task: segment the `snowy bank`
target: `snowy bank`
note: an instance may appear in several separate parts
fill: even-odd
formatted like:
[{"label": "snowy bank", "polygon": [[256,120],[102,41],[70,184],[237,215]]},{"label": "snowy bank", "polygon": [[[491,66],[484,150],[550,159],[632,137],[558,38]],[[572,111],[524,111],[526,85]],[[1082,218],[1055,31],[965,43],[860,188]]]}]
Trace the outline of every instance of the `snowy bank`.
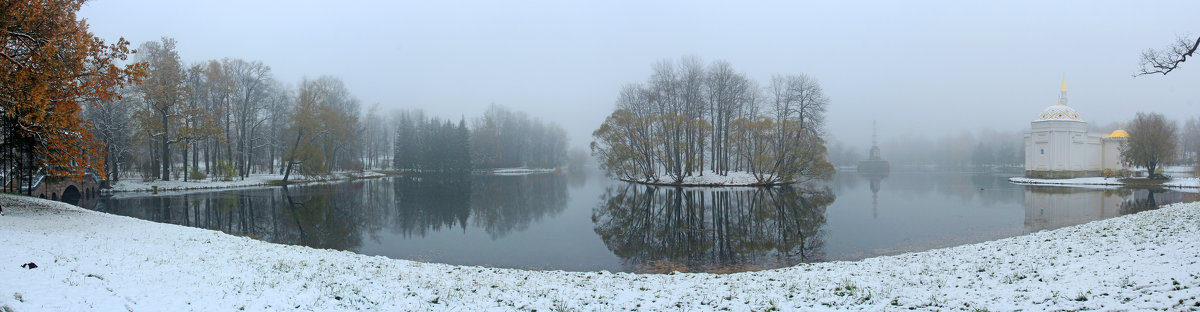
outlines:
[{"label": "snowy bank", "polygon": [[[196,181],[184,181],[180,180],[164,181],[159,180],[147,181],[123,180],[112,183],[112,192],[145,192],[152,191],[156,186],[158,191],[208,189],[229,188],[268,185],[279,183],[283,180],[283,175],[277,174],[251,174],[244,179],[236,177],[229,181],[224,181],[207,179]],[[379,177],[386,176],[386,174],[372,171],[346,172],[336,173],[328,177],[305,177],[294,174],[289,177],[289,182],[306,183],[350,179]]]},{"label": "snowy bank", "polygon": [[497,169],[479,170],[475,172],[480,173],[507,176],[514,176],[535,174],[550,173],[558,172],[559,168],[526,168],[523,167],[519,168],[507,168]]},{"label": "snowy bank", "polygon": [[[665,174],[651,180],[639,180],[621,179],[622,181],[653,185],[678,186],[762,186],[790,184],[786,182],[768,183],[761,183],[751,172],[731,171],[726,175],[722,175],[712,171],[704,170],[701,174],[684,177],[682,183],[675,183],[673,178],[669,175]],[[771,179],[772,175],[766,175],[765,179]]]},{"label": "snowy bank", "polygon": [[[1065,185],[1102,186],[1124,186],[1126,183],[1117,178],[1091,177],[1064,179],[1038,179],[1019,177],[1013,177],[1008,180],[1013,183],[1024,184]],[[1200,188],[1200,178],[1191,177],[1193,178],[1173,178],[1162,183],[1161,186],[1179,188]]]},{"label": "snowy bank", "polygon": [[[0,310],[25,311],[129,310],[136,311],[219,310],[516,310],[713,310],[758,311],[776,308],[787,310],[1062,310],[1100,309],[1109,310],[1191,309],[1200,304],[1200,203],[1177,204],[1156,210],[990,242],[858,261],[805,264],[781,269],[723,275],[699,273],[657,275],[599,272],[535,271],[426,263],[360,255],[346,252],[273,244],[211,231],[105,214],[46,200],[0,195],[5,214],[0,219]],[[20,268],[20,264],[37,263],[37,269]]]}]

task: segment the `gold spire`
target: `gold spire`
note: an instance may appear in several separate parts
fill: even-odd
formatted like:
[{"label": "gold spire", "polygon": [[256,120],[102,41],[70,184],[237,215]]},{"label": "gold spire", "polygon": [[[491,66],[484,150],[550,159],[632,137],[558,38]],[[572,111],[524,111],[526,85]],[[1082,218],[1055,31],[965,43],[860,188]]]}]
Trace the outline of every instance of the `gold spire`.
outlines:
[{"label": "gold spire", "polygon": [[1061,90],[1059,97],[1058,104],[1063,106],[1067,105],[1067,90],[1065,82],[1065,73],[1064,73],[1062,81],[1062,85]]}]

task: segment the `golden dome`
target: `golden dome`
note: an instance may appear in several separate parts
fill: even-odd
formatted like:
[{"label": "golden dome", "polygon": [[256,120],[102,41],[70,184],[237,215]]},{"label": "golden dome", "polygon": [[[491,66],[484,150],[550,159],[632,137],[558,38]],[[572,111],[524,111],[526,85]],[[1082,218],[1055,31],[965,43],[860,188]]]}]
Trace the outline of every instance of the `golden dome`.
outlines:
[{"label": "golden dome", "polygon": [[1108,137],[1113,138],[1128,138],[1129,134],[1125,131],[1119,128],[1111,133]]}]

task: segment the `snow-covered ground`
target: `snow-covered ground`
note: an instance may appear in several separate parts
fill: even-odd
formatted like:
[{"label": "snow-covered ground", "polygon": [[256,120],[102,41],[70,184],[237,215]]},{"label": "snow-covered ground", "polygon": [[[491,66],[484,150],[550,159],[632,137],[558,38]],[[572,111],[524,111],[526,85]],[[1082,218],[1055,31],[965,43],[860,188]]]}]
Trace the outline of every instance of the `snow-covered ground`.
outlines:
[{"label": "snow-covered ground", "polygon": [[[1011,177],[1008,181],[1023,184],[1038,184],[1061,185],[1109,186],[1120,186],[1125,184],[1117,178],[1091,177],[1064,179],[1038,179],[1019,177]],[[1163,183],[1162,185],[1167,187],[1184,188],[1189,188],[1191,189],[1200,188],[1200,178],[1191,177],[1185,178],[1179,178],[1177,177]]]},{"label": "snow-covered ground", "polygon": [[[1190,173],[1194,172],[1194,167],[1190,166],[1166,166],[1163,171],[1166,173]],[[1143,170],[1144,172],[1144,167]]]},{"label": "snow-covered ground", "polygon": [[[159,180],[149,181],[131,180],[127,179],[112,183],[112,192],[140,192],[151,191],[156,185],[158,191],[186,190],[224,188],[266,185],[281,181],[284,177],[279,174],[250,174],[246,179],[234,178],[230,181],[224,181],[208,179],[186,182],[181,180],[163,181]],[[383,172],[365,171],[363,172],[340,172],[328,177],[306,177],[293,174],[289,178],[289,182],[315,182],[333,180],[376,177],[384,176]]]},{"label": "snow-covered ground", "polygon": [[[678,184],[673,183],[673,178],[669,175],[660,175],[657,179],[650,181],[638,180],[640,181],[626,181],[639,183],[661,185],[702,186],[741,186],[760,185],[759,180],[752,174],[748,172],[732,171],[725,175],[721,175],[709,170],[704,170],[702,174],[684,177],[683,182]],[[768,178],[772,176],[767,175]]]},{"label": "snow-covered ground", "polygon": [[[59,202],[0,194],[5,214],[0,221],[0,310],[23,311],[339,310],[554,310],[565,311],[621,310],[733,310],[737,311],[794,310],[1186,310],[1200,307],[1200,203],[1176,204],[1156,210],[990,242],[858,261],[805,264],[774,270],[729,274],[681,273],[661,275],[600,272],[536,271],[427,263],[367,256],[346,252],[273,244],[201,229],[152,222],[79,209]],[[35,270],[20,267],[29,261],[38,264]]]},{"label": "snow-covered ground", "polygon": [[559,172],[557,168],[504,168],[500,169],[480,170],[479,173],[487,173],[497,175],[511,176],[524,175]]}]

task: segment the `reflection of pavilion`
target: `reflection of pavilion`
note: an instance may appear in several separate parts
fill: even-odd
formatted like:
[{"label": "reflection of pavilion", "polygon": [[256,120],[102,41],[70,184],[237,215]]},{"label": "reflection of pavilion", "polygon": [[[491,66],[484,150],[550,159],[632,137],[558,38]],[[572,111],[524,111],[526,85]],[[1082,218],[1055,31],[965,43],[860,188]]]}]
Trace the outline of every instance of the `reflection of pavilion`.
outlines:
[{"label": "reflection of pavilion", "polygon": [[860,176],[869,180],[869,186],[872,193],[872,214],[873,218],[877,218],[878,194],[881,188],[881,184],[882,180],[888,176],[888,172],[884,172],[866,173],[860,172]]},{"label": "reflection of pavilion", "polygon": [[1101,190],[1081,188],[1042,186],[1028,186],[1025,190],[1025,216],[1024,225],[1028,232],[1057,228],[1156,208],[1161,204],[1193,200],[1196,195],[1177,192],[1167,192],[1163,190],[1139,189],[1135,190],[1126,188]]}]

